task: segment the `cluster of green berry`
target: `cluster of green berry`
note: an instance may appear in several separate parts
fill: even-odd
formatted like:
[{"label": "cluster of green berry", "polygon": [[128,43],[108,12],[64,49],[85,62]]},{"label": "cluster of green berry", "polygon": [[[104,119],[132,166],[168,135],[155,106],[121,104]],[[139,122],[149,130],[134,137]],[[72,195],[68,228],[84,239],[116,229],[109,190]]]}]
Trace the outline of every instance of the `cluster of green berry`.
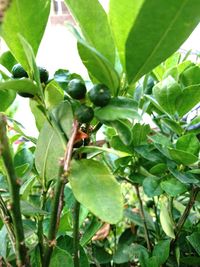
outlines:
[{"label": "cluster of green berry", "polygon": [[[28,78],[28,74],[23,67],[19,64],[15,64],[12,69],[12,76],[14,79],[27,78]],[[41,83],[47,83],[48,79],[49,79],[49,75],[48,71],[44,68],[42,67],[38,67],[40,78]],[[32,98],[33,96],[32,94],[23,92],[18,93],[20,96],[25,97]]]},{"label": "cluster of green berry", "polygon": [[[109,90],[105,85],[101,84],[97,84],[92,87],[88,93],[89,100],[95,105],[93,106],[102,107],[106,106],[109,102],[111,98],[110,92]],[[70,81],[68,85],[67,92],[73,99],[80,100],[82,103],[86,96],[87,91],[84,82],[79,79],[74,79]],[[80,123],[86,123],[90,122],[93,118],[94,117],[94,113],[93,108],[83,103],[77,107],[75,111],[75,115],[77,119]]]}]

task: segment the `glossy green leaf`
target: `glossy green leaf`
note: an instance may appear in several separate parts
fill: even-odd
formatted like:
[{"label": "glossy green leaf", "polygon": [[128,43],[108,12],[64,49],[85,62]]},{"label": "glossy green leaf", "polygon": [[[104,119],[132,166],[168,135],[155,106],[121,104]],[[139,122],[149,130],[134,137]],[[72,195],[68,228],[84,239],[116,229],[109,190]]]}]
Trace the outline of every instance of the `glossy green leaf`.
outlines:
[{"label": "glossy green leaf", "polygon": [[162,240],[158,242],[159,243],[155,245],[153,250],[152,255],[156,257],[158,263],[158,267],[159,266],[165,263],[169,256],[170,248],[170,240]]},{"label": "glossy green leaf", "polygon": [[175,238],[174,230],[173,227],[174,227],[170,217],[169,212],[165,204],[163,203],[161,203],[160,214],[160,221],[162,228],[166,235],[172,238]]},{"label": "glossy green leaf", "polygon": [[112,98],[109,103],[109,104],[104,107],[95,109],[95,116],[101,121],[112,121],[120,119],[125,119],[129,118],[133,120],[133,119],[137,119],[140,120],[141,118],[137,110],[137,104],[133,99],[129,98],[121,97],[117,97],[119,98]]},{"label": "glossy green leaf", "polygon": [[[22,178],[26,173],[27,174],[32,170],[33,164],[33,155],[29,149],[28,148],[24,148],[20,150],[15,154],[14,161],[14,165],[16,169],[17,167],[16,171],[17,176]],[[22,165],[27,164],[27,168],[26,168],[25,172],[21,173],[17,171],[18,169],[19,171],[19,167],[24,166]]]},{"label": "glossy green leaf", "polygon": [[169,178],[161,182],[161,184],[160,184],[162,189],[170,196],[175,197],[185,192],[186,190],[187,192],[187,187],[185,185],[175,178],[171,177],[169,177]]},{"label": "glossy green leaf", "polygon": [[0,91],[3,90],[8,89],[6,90],[11,90],[15,92],[25,93],[29,93],[33,95],[35,95],[39,93],[39,90],[35,83],[29,79],[24,78],[22,79],[8,80],[0,83]]},{"label": "glossy green leaf", "polygon": [[122,142],[126,145],[130,145],[132,143],[133,137],[131,129],[129,124],[121,120],[118,120],[110,122],[110,124],[117,132]]},{"label": "glossy green leaf", "polygon": [[110,24],[115,41],[115,42],[117,46],[119,55],[121,62],[125,68],[125,46],[128,35],[137,16],[142,5],[144,1],[145,0],[137,0],[133,1],[125,0],[110,0],[109,13],[109,18]]},{"label": "glossy green leaf", "polygon": [[[106,167],[106,166],[98,161],[90,160],[81,160],[79,161],[73,161],[71,166],[69,180],[74,194],[77,200],[103,221],[111,223],[116,223],[122,218],[123,204],[122,196],[119,185],[116,181],[114,177]],[[104,205],[101,204],[104,203]]]},{"label": "glossy green leaf", "polygon": [[187,236],[187,239],[198,254],[200,257],[200,234],[199,232],[195,232],[193,233],[189,236]]},{"label": "glossy green leaf", "polygon": [[150,197],[159,196],[163,191],[160,185],[160,181],[157,177],[151,176],[153,177],[148,177],[144,179],[143,184],[143,188],[146,195]]},{"label": "glossy green leaf", "polygon": [[109,61],[101,54],[98,51],[84,43],[79,41],[78,44],[78,48],[79,54],[83,62],[89,73],[90,74],[95,77],[95,79],[104,84],[110,89],[112,95],[116,96],[119,88],[119,77],[117,73]]},{"label": "glossy green leaf", "polygon": [[159,163],[157,164],[150,169],[149,172],[154,175],[159,175],[157,174],[164,173],[166,171],[167,167],[168,166],[164,163]]},{"label": "glossy green leaf", "polygon": [[59,171],[59,162],[60,158],[64,156],[64,152],[65,146],[63,143],[61,138],[48,122],[46,122],[43,127],[40,133],[37,144],[35,154],[35,162],[36,168],[41,178],[43,183],[45,183],[50,180],[57,179]]},{"label": "glossy green leaf", "polygon": [[[2,86],[2,90],[1,88],[0,90],[0,111],[3,112],[1,111],[6,111],[7,107],[8,109],[11,104],[12,104],[16,97],[16,92],[14,91],[8,90],[4,90]],[[1,84],[3,83],[0,83],[0,89],[1,87]]]},{"label": "glossy green leaf", "polygon": [[200,147],[199,141],[195,134],[187,134],[185,135],[184,135],[179,138],[178,139],[176,143],[176,147],[178,150],[182,150],[184,151],[192,154],[198,156],[199,151]]},{"label": "glossy green leaf", "polygon": [[20,33],[29,43],[32,46],[35,56],[37,52],[45,29],[49,14],[50,10],[50,6],[51,0],[35,0],[33,5],[32,1],[23,0],[13,0],[5,16],[3,25],[2,30],[3,37],[15,58],[27,69],[27,60],[19,38]]},{"label": "glossy green leaf", "polygon": [[190,111],[194,106],[200,102],[200,85],[194,85],[187,87],[183,89],[181,96],[177,99],[176,104],[178,113],[181,117]]},{"label": "glossy green leaf", "polygon": [[[65,2],[69,8],[78,24],[81,30],[83,35],[88,43],[98,51],[114,65],[115,61],[115,47],[111,32],[109,27],[107,15],[102,6],[98,0],[65,0]],[[104,40],[106,36],[106,41]]]},{"label": "glossy green leaf", "polygon": [[188,68],[180,75],[180,81],[183,86],[186,87],[193,85],[200,84],[200,67],[196,66],[192,66]]},{"label": "glossy green leaf", "polygon": [[169,153],[172,159],[177,162],[177,163],[186,165],[190,165],[198,161],[198,157],[188,152],[184,152],[186,151],[170,148],[168,148]]},{"label": "glossy green leaf", "polygon": [[0,58],[0,64],[4,66],[7,70],[11,72],[12,68],[17,62],[16,60],[10,51],[7,51],[3,53]]},{"label": "glossy green leaf", "polygon": [[70,267],[74,267],[72,255],[71,255],[66,251],[58,247],[56,247],[53,251],[53,253],[51,258],[50,265],[48,266],[53,267],[57,266],[62,267],[66,267],[66,266]]},{"label": "glossy green leaf", "polygon": [[132,153],[133,155],[134,151],[132,147],[130,146],[125,145],[121,140],[119,137],[120,136],[113,136],[111,140],[111,144],[110,142],[112,148],[115,150],[122,151],[131,155]]},{"label": "glossy green leaf", "polygon": [[178,49],[180,45],[184,42],[197,25],[200,19],[199,8],[200,10],[200,2],[197,0],[179,0],[175,1],[171,0],[167,1],[163,0],[149,0],[144,2],[129,34],[126,44],[126,68],[129,82],[136,81],[146,73],[147,73],[167,58]]},{"label": "glossy green leaf", "polygon": [[173,78],[169,76],[169,77],[159,83],[154,86],[153,90],[153,94],[155,98],[159,104],[165,111],[171,115],[174,115],[176,111],[176,102],[182,91],[180,86]]}]

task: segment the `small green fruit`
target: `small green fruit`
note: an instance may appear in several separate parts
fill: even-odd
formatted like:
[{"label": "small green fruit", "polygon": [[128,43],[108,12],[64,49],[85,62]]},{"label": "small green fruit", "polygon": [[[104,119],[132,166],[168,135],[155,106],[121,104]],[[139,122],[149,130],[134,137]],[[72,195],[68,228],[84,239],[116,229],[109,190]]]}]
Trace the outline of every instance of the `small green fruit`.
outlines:
[{"label": "small green fruit", "polygon": [[80,123],[86,123],[90,122],[93,118],[94,116],[94,112],[92,108],[87,106],[84,104],[80,105],[77,109],[76,108],[75,115],[77,119]]},{"label": "small green fruit", "polygon": [[46,83],[47,82],[49,77],[49,73],[46,69],[42,67],[38,67],[39,72],[40,76],[40,80],[42,83]]},{"label": "small green fruit", "polygon": [[28,75],[26,71],[24,69],[20,64],[15,64],[12,69],[11,71],[13,76],[13,78],[21,78],[28,77]]},{"label": "small green fruit", "polygon": [[86,90],[85,84],[79,79],[74,79],[70,81],[68,85],[67,93],[73,98],[79,100],[85,98]]},{"label": "small green fruit", "polygon": [[108,88],[105,85],[101,84],[96,84],[98,85],[94,85],[92,89],[89,92],[89,97],[91,101],[95,106],[99,106],[101,107],[106,106],[109,102],[111,98],[110,92]]}]

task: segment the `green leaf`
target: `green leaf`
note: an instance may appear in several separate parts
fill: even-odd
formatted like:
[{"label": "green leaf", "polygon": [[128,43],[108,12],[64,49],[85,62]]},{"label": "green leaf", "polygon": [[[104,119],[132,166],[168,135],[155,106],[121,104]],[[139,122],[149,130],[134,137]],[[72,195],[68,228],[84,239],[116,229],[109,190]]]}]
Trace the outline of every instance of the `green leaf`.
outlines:
[{"label": "green leaf", "polygon": [[15,154],[14,161],[14,165],[17,169],[25,164],[28,166],[23,174],[19,172],[16,169],[16,173],[18,177],[21,177],[28,174],[32,170],[33,166],[33,155],[29,149],[28,148],[24,148],[20,150]]},{"label": "green leaf", "polygon": [[161,184],[160,184],[162,189],[170,196],[175,197],[185,192],[186,190],[187,192],[187,187],[185,185],[175,178],[171,177],[170,177],[166,180],[161,182]]},{"label": "green leaf", "polygon": [[0,91],[3,90],[8,89],[6,90],[11,90],[15,92],[25,93],[29,93],[33,95],[39,94],[39,90],[35,83],[29,79],[24,78],[22,79],[8,80],[0,83]]},{"label": "green leaf", "polygon": [[199,180],[196,179],[195,176],[194,176],[190,173],[186,173],[180,172],[169,167],[168,170],[169,168],[169,170],[174,176],[175,177],[181,182],[185,184],[196,183],[194,184],[199,183]]},{"label": "green leaf", "polygon": [[90,224],[84,232],[84,233],[81,238],[80,241],[81,246],[84,246],[88,244],[92,239],[92,238],[95,234],[100,228],[102,226],[102,222],[100,222],[100,221],[96,219],[98,218],[93,217],[91,222]]},{"label": "green leaf", "polygon": [[182,150],[184,151],[192,154],[198,156],[199,151],[200,147],[199,141],[195,134],[187,134],[185,135],[184,135],[179,138],[178,139],[176,143],[176,147],[178,150]]},{"label": "green leaf", "polygon": [[72,255],[71,255],[66,251],[58,247],[56,247],[53,251],[53,253],[51,257],[50,265],[48,266],[53,267],[57,266],[62,267],[66,267],[66,266],[70,267],[74,267]]},{"label": "green leaf", "polygon": [[182,135],[183,131],[183,129],[178,122],[175,121],[168,118],[165,118],[161,120],[165,123],[163,124],[166,124],[170,129],[170,130],[175,132],[176,134],[181,135]]},{"label": "green leaf", "polygon": [[[107,15],[102,6],[98,0],[65,0],[65,2],[69,8],[78,24],[87,42],[98,51],[114,65],[115,61],[115,46],[109,26],[108,21]],[[104,40],[106,36],[106,41]]]},{"label": "green leaf", "polygon": [[172,159],[177,162],[177,163],[186,165],[190,165],[198,161],[198,157],[188,152],[184,152],[186,151],[170,148],[168,148],[169,153]]},{"label": "green leaf", "polygon": [[138,258],[140,263],[142,267],[146,267],[148,266],[147,262],[148,263],[149,256],[148,251],[144,246],[137,244],[133,244],[135,243],[131,244],[130,249],[129,247],[130,252],[129,252],[132,259],[134,259],[136,257]]},{"label": "green leaf", "polygon": [[181,96],[177,99],[176,104],[178,113],[181,117],[190,111],[194,106],[200,102],[200,85],[193,85],[188,87],[187,87],[182,90],[182,92]]},{"label": "green leaf", "polygon": [[173,224],[170,217],[169,212],[165,204],[163,203],[161,203],[160,214],[160,221],[162,228],[166,235],[172,238],[175,238],[173,226]]},{"label": "green leaf", "polygon": [[153,177],[148,177],[144,179],[143,184],[143,188],[146,195],[150,197],[159,196],[163,191],[161,187],[160,186],[160,181],[157,177],[151,176]]},{"label": "green leaf", "polygon": [[73,121],[74,121],[73,116],[73,114],[71,106],[69,102],[67,101],[63,101],[65,102],[61,102],[53,111],[53,115],[54,115],[57,122],[61,129],[65,134],[68,138],[69,140],[72,131]]},{"label": "green leaf", "polygon": [[7,51],[3,53],[0,58],[0,64],[4,66],[9,72],[11,72],[12,68],[17,62],[16,60],[10,51]]},{"label": "green leaf", "polygon": [[43,127],[40,133],[37,143],[35,154],[35,162],[36,168],[41,178],[43,183],[45,183],[50,180],[57,179],[59,171],[60,165],[59,167],[59,162],[60,158],[64,156],[64,152],[65,146],[63,143],[61,138],[48,122],[46,122]]},{"label": "green leaf", "polygon": [[114,121],[120,119],[125,119],[129,118],[133,120],[133,119],[137,119],[140,120],[141,118],[137,110],[138,109],[137,104],[133,99],[129,98],[122,97],[118,97],[116,98],[112,98],[109,103],[109,104],[104,107],[95,109],[95,116],[101,121]]},{"label": "green leaf", "polygon": [[105,165],[97,161],[91,160],[82,160],[78,161],[73,161],[71,166],[69,180],[74,194],[77,200],[103,221],[113,224],[117,222],[122,218],[123,204],[122,196],[119,185],[116,181],[114,177],[110,172],[105,166]]},{"label": "green leaf", "polygon": [[138,123],[136,123],[133,128],[132,130],[133,136],[133,145],[136,146],[141,145],[147,142],[147,137],[150,131],[150,126],[148,125],[142,125]]},{"label": "green leaf", "polygon": [[102,265],[105,264],[110,264],[110,263],[112,260],[112,254],[107,252],[104,247],[93,246],[93,256],[98,262],[99,263]]},{"label": "green leaf", "polygon": [[199,232],[195,232],[193,233],[189,236],[187,236],[187,239],[198,254],[200,257],[200,234]]},{"label": "green leaf", "polygon": [[118,120],[110,122],[110,124],[117,132],[122,142],[126,145],[130,145],[132,143],[133,137],[132,132],[130,128],[129,124],[121,120]]},{"label": "green leaf", "polygon": [[43,107],[36,101],[34,99],[30,99],[30,103],[29,101],[31,111],[33,114],[35,118],[35,122],[38,130],[40,131],[43,127],[46,120],[46,117],[44,113]]},{"label": "green leaf", "polygon": [[173,115],[175,114],[176,110],[176,102],[178,98],[181,94],[181,88],[179,84],[170,76],[157,84],[153,87],[153,94],[155,98],[159,104],[168,114]]},{"label": "green leaf", "polygon": [[121,62],[125,69],[125,46],[128,35],[135,20],[144,1],[145,0],[137,0],[133,1],[125,0],[110,0],[109,14],[109,18],[110,24],[115,41],[115,42],[117,46],[119,55]]},{"label": "green leaf", "polygon": [[122,151],[129,154],[130,155],[132,155],[134,152],[133,148],[131,146],[127,146],[123,143],[119,137],[120,136],[113,136],[111,140],[111,144],[110,142],[111,147],[115,150]]},{"label": "green leaf", "polygon": [[141,77],[159,64],[167,58],[180,47],[180,46],[187,38],[197,25],[199,21],[200,17],[199,11],[200,7],[200,2],[197,0],[176,0],[178,1],[171,0],[167,1],[163,0],[149,0],[144,2],[129,34],[126,44],[126,68],[129,82],[137,81]]},{"label": "green leaf", "polygon": [[27,62],[26,57],[22,48],[22,45],[19,38],[20,33],[29,43],[32,46],[35,56],[37,52],[45,29],[49,14],[50,10],[50,6],[51,0],[35,0],[34,4],[31,2],[27,2],[27,0],[13,0],[8,10],[5,15],[2,30],[3,37],[15,58],[23,65],[26,70],[27,68]]},{"label": "green leaf", "polygon": [[161,240],[163,241],[159,241],[158,244],[155,245],[153,251],[152,255],[156,257],[158,263],[158,267],[159,266],[165,263],[169,256],[170,248],[170,240]]},{"label": "green leaf", "polygon": [[53,80],[54,81],[49,82],[46,86],[44,90],[44,92],[46,107],[49,109],[51,109],[58,105],[62,100],[63,102],[64,97],[64,93],[62,89],[60,87],[57,82]]},{"label": "green leaf", "polygon": [[99,82],[106,85],[110,90],[112,95],[116,96],[119,88],[120,83],[118,74],[117,73],[109,61],[101,54],[96,50],[85,43],[79,40],[78,44],[78,48],[79,54],[83,62],[89,73],[90,74],[96,78]]},{"label": "green leaf", "polygon": [[[73,238],[69,236],[65,235],[66,236],[60,236],[57,240],[57,246],[67,252],[71,255],[73,255]],[[89,264],[88,259],[83,248],[80,245],[80,260],[79,258],[80,263],[80,267],[89,267]],[[55,266],[57,266],[56,264]],[[74,267],[74,265],[72,266]],[[52,267],[54,267],[53,265]]]},{"label": "green leaf", "polygon": [[180,81],[183,86],[186,87],[193,85],[200,84],[200,67],[196,66],[192,66],[183,71],[181,75],[180,76]]},{"label": "green leaf", "polygon": [[14,91],[8,90],[4,90],[2,86],[2,90],[1,88],[1,84],[3,83],[0,83],[0,111],[3,112],[1,111],[6,111],[13,102],[15,100],[16,96],[16,92]]},{"label": "green leaf", "polygon": [[159,175],[160,173],[164,173],[167,169],[167,165],[164,163],[159,163],[155,165],[148,171],[152,174],[155,175]]},{"label": "green leaf", "polygon": [[22,200],[20,203],[21,209],[22,214],[28,216],[43,215],[48,215],[48,212],[45,211],[39,208],[32,205],[26,201]]}]

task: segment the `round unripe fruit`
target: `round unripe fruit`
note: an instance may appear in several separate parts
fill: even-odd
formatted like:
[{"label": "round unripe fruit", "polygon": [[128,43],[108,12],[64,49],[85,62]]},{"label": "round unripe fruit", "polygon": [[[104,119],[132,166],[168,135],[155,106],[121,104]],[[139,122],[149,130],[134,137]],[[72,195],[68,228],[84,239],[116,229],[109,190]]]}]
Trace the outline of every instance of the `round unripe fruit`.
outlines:
[{"label": "round unripe fruit", "polygon": [[22,97],[28,98],[32,98],[35,96],[29,93],[21,92],[22,93],[18,92],[18,96],[19,95]]},{"label": "round unripe fruit", "polygon": [[87,90],[86,89],[85,84],[79,79],[74,79],[70,81],[68,85],[67,93],[73,98],[79,100],[84,98]]},{"label": "round unripe fruit", "polygon": [[40,67],[38,67],[39,72],[40,76],[40,80],[42,83],[46,83],[48,81],[49,75],[48,71],[44,68]]},{"label": "round unripe fruit", "polygon": [[106,106],[109,102],[111,98],[110,92],[108,88],[105,85],[101,84],[97,84],[96,86],[95,84],[89,92],[89,97],[91,101],[95,106],[99,106],[101,107]]},{"label": "round unripe fruit", "polygon": [[28,77],[28,75],[26,71],[24,69],[20,64],[15,64],[12,69],[11,71],[13,75],[13,78],[19,78]]},{"label": "round unripe fruit", "polygon": [[94,112],[92,108],[87,106],[84,104],[80,105],[77,109],[76,108],[75,115],[77,119],[80,123],[86,123],[90,122],[93,118],[94,116]]}]

